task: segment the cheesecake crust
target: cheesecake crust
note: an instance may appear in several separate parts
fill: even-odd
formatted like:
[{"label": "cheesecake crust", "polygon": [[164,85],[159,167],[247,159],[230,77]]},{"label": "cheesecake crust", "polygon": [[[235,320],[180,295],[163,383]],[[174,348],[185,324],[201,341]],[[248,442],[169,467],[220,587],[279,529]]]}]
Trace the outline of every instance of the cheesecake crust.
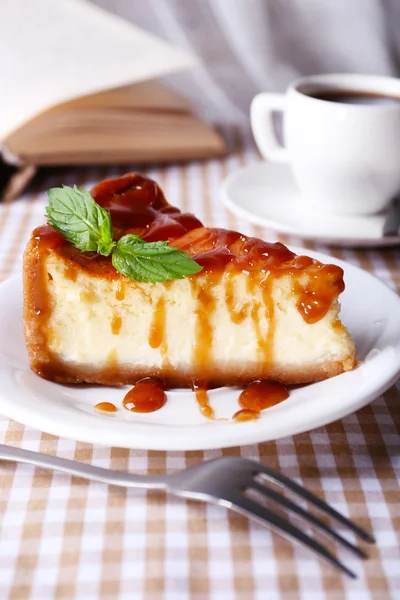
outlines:
[{"label": "cheesecake crust", "polygon": [[[149,377],[156,377],[161,378],[167,388],[193,387],[193,381],[198,380],[198,372],[173,369],[137,368],[122,364],[116,365],[110,368],[107,364],[99,366],[84,365],[63,361],[58,358],[48,362],[39,350],[30,366],[41,377],[60,383],[73,384],[83,383],[109,385],[133,385],[144,378]],[[250,365],[245,367],[233,366],[230,370],[215,366],[212,370],[204,371],[202,381],[206,382],[209,388],[228,386],[244,386],[258,379],[267,379],[287,385],[298,385],[318,382],[339,375],[345,371],[353,369],[355,365],[354,354],[350,353],[343,361],[326,361],[320,365],[311,364],[299,366],[287,365],[273,366],[265,371]]]}]

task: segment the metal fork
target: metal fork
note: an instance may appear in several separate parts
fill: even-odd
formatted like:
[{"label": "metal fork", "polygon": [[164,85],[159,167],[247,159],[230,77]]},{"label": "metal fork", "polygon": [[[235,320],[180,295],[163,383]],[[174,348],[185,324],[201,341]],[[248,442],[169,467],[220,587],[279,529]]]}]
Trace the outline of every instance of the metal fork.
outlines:
[{"label": "metal fork", "polygon": [[[374,538],[360,527],[339,513],[316,496],[282,474],[258,462],[238,457],[223,457],[201,463],[195,466],[179,472],[167,475],[136,475],[108,469],[0,444],[0,459],[31,464],[41,467],[60,471],[76,476],[117,486],[148,489],[163,490],[179,496],[222,505],[264,525],[268,525],[286,537],[293,538],[315,552],[335,567],[354,578],[355,574],[345,566],[323,545],[274,511],[246,495],[246,491],[252,491],[257,493],[301,517],[335,540],[361,558],[368,557],[364,551],[348,541],[318,518],[304,509],[286,496],[266,485],[269,480],[279,484],[342,524],[364,541],[374,544]],[[257,476],[261,476],[265,483],[261,483]]]}]

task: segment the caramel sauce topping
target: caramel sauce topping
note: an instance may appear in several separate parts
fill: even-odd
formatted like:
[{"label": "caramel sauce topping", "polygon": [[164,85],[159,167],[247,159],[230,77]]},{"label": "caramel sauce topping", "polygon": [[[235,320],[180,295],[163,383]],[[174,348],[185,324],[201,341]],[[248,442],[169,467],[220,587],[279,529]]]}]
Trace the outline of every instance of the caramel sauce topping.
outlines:
[{"label": "caramel sauce topping", "polygon": [[319,271],[312,274],[309,280],[305,286],[301,286],[298,281],[295,284],[293,292],[298,296],[297,307],[306,322],[312,324],[323,318],[330,308],[333,299],[337,297],[338,293],[344,290],[344,285],[342,275],[338,270],[340,268],[333,265],[322,265]]},{"label": "caramel sauce topping", "polygon": [[110,211],[113,226],[117,237],[129,233],[133,233],[149,241],[155,241],[176,239],[192,229],[202,226],[201,222],[191,214],[181,213],[179,209],[173,207],[168,203],[156,182],[138,173],[129,173],[120,177],[103,181],[96,185],[90,192],[97,203]]},{"label": "caramel sauce topping", "polygon": [[137,382],[135,386],[127,393],[123,401],[124,408],[132,412],[145,413],[153,412],[159,410],[166,402],[167,398],[164,389],[163,383],[160,379],[153,377],[147,377]]}]

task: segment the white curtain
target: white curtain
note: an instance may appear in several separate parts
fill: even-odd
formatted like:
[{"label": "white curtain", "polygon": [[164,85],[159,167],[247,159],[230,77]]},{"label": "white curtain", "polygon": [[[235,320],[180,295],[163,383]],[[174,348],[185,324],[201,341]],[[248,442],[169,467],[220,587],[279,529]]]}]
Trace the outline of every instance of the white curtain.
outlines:
[{"label": "white curtain", "polygon": [[195,71],[169,77],[168,82],[196,102],[205,115],[215,120],[240,121],[247,119],[249,103],[254,94],[262,90],[283,91],[291,80],[302,75],[325,72],[352,72],[397,75],[400,71],[400,0],[90,0],[100,6],[127,19],[172,42],[197,54],[202,65]]}]

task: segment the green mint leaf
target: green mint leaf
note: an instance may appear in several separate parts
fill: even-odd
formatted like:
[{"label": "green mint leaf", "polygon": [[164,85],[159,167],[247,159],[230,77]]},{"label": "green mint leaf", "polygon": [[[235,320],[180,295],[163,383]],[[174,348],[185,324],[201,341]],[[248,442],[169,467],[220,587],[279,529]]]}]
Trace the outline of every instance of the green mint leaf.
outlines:
[{"label": "green mint leaf", "polygon": [[116,244],[113,240],[113,232],[109,213],[95,202],[88,191],[74,187],[63,186],[62,188],[52,188],[47,193],[49,201],[45,214],[49,223],[57,230],[71,243],[83,252],[94,251],[106,256],[111,253]]},{"label": "green mint leaf", "polygon": [[164,283],[169,280],[181,279],[186,276],[195,274],[201,271],[202,267],[192,259],[189,254],[178,249],[170,246],[165,241],[153,242],[146,242],[135,235],[129,234],[122,237],[117,243],[112,255],[112,261],[113,265],[117,271],[129,278],[141,282],[148,282],[153,283],[160,282]]}]

